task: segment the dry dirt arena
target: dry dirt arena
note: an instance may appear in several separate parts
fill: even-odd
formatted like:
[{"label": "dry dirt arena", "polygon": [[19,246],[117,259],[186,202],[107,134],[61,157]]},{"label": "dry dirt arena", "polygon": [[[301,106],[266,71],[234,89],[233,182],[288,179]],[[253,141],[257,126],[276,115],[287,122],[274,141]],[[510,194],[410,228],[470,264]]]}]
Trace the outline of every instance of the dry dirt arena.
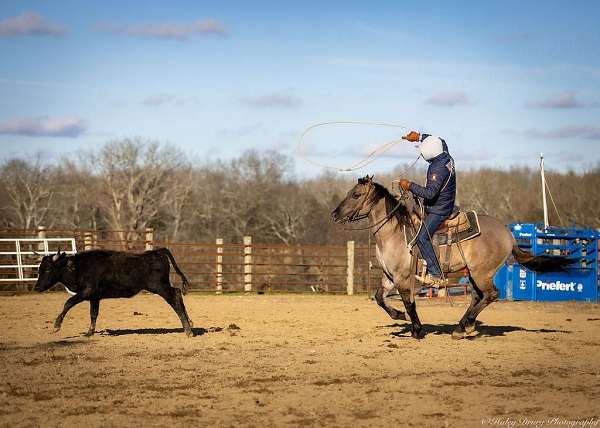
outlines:
[{"label": "dry dirt arena", "polygon": [[427,334],[422,341],[411,339],[407,324],[394,322],[366,296],[292,295],[221,296],[190,294],[185,299],[197,336],[189,339],[182,332],[177,316],[166,303],[156,296],[146,294],[129,299],[101,301],[97,335],[90,339],[82,336],[89,323],[89,304],[84,302],[69,313],[59,333],[52,333],[52,322],[68,296],[62,293],[0,297],[0,426],[226,426],[413,426],[417,427],[534,426],[531,421],[543,421],[545,426],[566,426],[569,421],[597,420],[600,413],[600,306],[592,304],[507,302],[495,303],[481,314],[480,335],[474,339],[452,341],[450,333],[465,309],[466,301],[454,300],[454,307],[443,301],[418,301],[418,309]]}]

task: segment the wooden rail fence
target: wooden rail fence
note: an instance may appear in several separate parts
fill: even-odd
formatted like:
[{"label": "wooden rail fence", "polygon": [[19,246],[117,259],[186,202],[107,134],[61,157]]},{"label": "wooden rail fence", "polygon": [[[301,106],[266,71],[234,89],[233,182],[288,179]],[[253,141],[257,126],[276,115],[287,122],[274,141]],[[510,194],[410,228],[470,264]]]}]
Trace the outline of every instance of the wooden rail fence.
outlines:
[{"label": "wooden rail fence", "polygon": [[[291,292],[344,293],[349,294],[369,292],[373,285],[380,282],[380,272],[371,271],[369,261],[375,254],[367,245],[355,245],[352,240],[345,245],[323,245],[319,246],[254,243],[251,236],[244,237],[243,243],[224,243],[220,237],[211,243],[168,242],[154,239],[154,232],[151,228],[144,231],[109,231],[50,229],[40,228],[36,230],[20,230],[16,229],[0,230],[0,238],[74,238],[79,251],[95,249],[109,249],[133,252],[139,252],[161,247],[168,247],[190,282],[192,290],[217,293],[240,292]],[[22,284],[1,282],[0,291],[25,291],[33,288],[33,282]],[[15,272],[5,271],[0,273],[5,279],[17,272],[16,261],[5,255],[0,264],[15,264]],[[53,253],[58,250],[59,244],[50,243],[48,250]],[[31,265],[36,263],[37,257],[32,255],[27,262]],[[176,275],[172,275],[172,281],[177,285],[180,280]]]},{"label": "wooden rail fence", "polygon": [[[161,247],[168,247],[191,284],[191,289],[196,291],[221,293],[242,292],[297,292],[353,294],[358,293],[369,293],[381,283],[382,270],[376,268],[374,245],[357,245],[353,240],[344,245],[290,245],[253,242],[252,237],[244,237],[242,243],[225,243],[221,237],[210,243],[170,242],[155,239],[155,233],[151,228],[141,231],[46,229],[42,227],[36,230],[26,230],[12,229],[0,230],[0,238],[71,238],[75,240],[78,251],[97,249],[107,249],[134,252],[140,252]],[[0,292],[23,291],[31,290],[34,283],[0,281]],[[0,277],[4,279],[15,277],[18,270],[17,261],[9,256],[0,256],[0,265],[15,264],[14,271],[3,269],[0,273]],[[22,260],[23,264],[36,265],[40,259],[32,255]],[[54,252],[58,250],[60,242],[48,242],[48,250]],[[11,246],[3,240],[0,244],[0,252],[9,250],[2,250]],[[172,271],[172,282],[178,285],[180,280]],[[39,244],[32,244],[31,249],[39,250]],[[29,276],[36,277],[36,271]],[[460,274],[453,279],[458,281]]]}]

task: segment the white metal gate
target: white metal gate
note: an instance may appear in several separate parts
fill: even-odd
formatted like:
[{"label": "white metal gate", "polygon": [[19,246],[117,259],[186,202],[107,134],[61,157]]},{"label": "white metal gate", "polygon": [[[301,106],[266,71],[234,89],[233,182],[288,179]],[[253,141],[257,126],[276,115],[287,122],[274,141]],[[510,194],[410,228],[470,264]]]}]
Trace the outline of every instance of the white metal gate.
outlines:
[{"label": "white metal gate", "polygon": [[[32,269],[37,269],[39,264],[29,264],[23,259],[32,258],[26,256],[36,256],[31,248],[35,245],[39,249],[35,250],[38,254],[49,255],[53,253],[49,248],[49,243],[64,243],[68,246],[70,246],[70,250],[61,250],[68,254],[76,254],[76,242],[74,238],[31,238],[13,239],[1,238],[0,243],[5,243],[4,248],[6,247],[6,243],[14,243],[14,247],[15,251],[0,251],[0,256],[5,256],[14,257],[15,264],[4,264],[0,265],[0,282],[14,282],[37,281],[37,276],[28,276]],[[8,277],[4,274],[2,274],[2,270],[16,270],[16,277]],[[24,249],[23,245],[30,247]],[[27,270],[27,275],[24,274]]]}]

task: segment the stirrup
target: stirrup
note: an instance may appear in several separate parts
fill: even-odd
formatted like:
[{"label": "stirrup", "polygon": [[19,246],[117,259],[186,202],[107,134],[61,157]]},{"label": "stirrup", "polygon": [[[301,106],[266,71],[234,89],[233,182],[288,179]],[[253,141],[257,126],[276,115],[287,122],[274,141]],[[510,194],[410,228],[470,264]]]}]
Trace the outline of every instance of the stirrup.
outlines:
[{"label": "stirrup", "polygon": [[438,288],[445,287],[447,284],[447,279],[439,278],[435,277],[430,274],[428,274],[424,276],[415,275],[416,279],[421,282],[423,286],[426,286],[434,288]]}]

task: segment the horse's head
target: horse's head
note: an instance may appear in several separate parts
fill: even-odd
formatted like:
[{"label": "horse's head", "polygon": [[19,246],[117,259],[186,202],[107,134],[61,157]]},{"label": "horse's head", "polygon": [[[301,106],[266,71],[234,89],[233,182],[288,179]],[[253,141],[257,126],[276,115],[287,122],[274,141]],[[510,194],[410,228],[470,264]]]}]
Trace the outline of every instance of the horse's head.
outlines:
[{"label": "horse's head", "polygon": [[331,214],[333,219],[336,223],[345,223],[359,220],[367,217],[373,205],[376,201],[376,190],[375,183],[372,181],[373,177],[368,175],[363,178],[359,178],[357,184],[352,187],[348,192],[344,200],[341,201],[337,208],[333,210]]},{"label": "horse's head", "polygon": [[367,217],[371,211],[373,207],[380,199],[385,198],[389,211],[398,204],[394,210],[399,217],[416,215],[418,219],[421,215],[418,203],[413,195],[409,192],[404,192],[399,200],[390,194],[384,186],[373,182],[373,176],[368,176],[358,179],[358,183],[350,189],[345,197],[331,214],[333,219],[336,223],[346,223],[360,220]]}]

